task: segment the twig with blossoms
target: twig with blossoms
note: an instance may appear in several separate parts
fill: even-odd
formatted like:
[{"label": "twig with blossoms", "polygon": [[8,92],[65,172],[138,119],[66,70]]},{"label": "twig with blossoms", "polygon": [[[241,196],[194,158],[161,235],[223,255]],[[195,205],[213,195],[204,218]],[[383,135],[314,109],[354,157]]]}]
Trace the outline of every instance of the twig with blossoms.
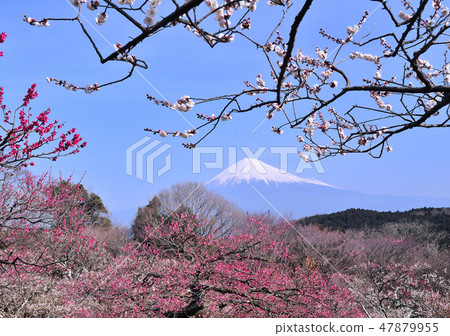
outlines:
[{"label": "twig with blossoms", "polygon": [[[35,164],[30,160],[38,158],[50,159],[54,161],[59,157],[78,153],[80,149],[86,146],[86,144],[74,128],[67,131],[59,133],[59,131],[64,125],[55,120],[52,123],[49,118],[50,108],[42,112],[33,118],[29,104],[31,100],[37,98],[36,84],[33,84],[29,89],[23,100],[23,104],[13,111],[7,109],[3,102],[3,87],[0,88],[0,107],[3,112],[3,117],[0,126],[0,167],[9,168],[20,168]],[[49,148],[53,142],[57,144],[53,149]]]},{"label": "twig with blossoms", "polygon": [[[406,25],[406,32],[417,32],[412,38],[402,29],[399,37],[393,32],[382,34],[362,42],[370,33],[358,42],[355,37],[369,17],[369,11],[365,12],[358,24],[348,27],[344,38],[336,38],[320,30],[320,34],[328,40],[339,42],[340,46],[334,53],[333,61],[329,59],[328,48],[315,47],[317,56],[304,55],[301,48],[291,57],[293,45],[296,39],[296,32],[311,3],[306,2],[300,9],[292,26],[290,39],[286,44],[278,32],[275,40],[264,45],[249,38],[251,43],[264,52],[270,66],[273,84],[268,86],[259,74],[255,85],[246,80],[244,92],[205,99],[196,99],[197,104],[223,100],[225,105],[213,118],[197,113],[204,122],[197,129],[210,125],[208,134],[217,127],[221,116],[248,112],[262,108],[268,109],[267,118],[272,119],[278,115],[286,117],[286,122],[271,128],[274,133],[281,134],[286,127],[303,131],[302,146],[305,152],[299,151],[301,157],[307,158],[306,150],[314,150],[319,158],[349,153],[366,153],[377,158],[385,151],[390,152],[394,148],[388,143],[394,135],[416,127],[447,127],[450,120],[448,109],[450,101],[450,72],[444,51],[444,67],[435,67],[423,56],[444,43],[443,40],[447,34],[449,13],[441,3],[433,5],[431,16],[439,18],[432,22],[417,15],[417,11],[426,12],[426,7],[423,1],[416,12],[405,3],[406,9],[414,11]],[[352,84],[359,79],[344,70],[344,62],[362,62],[370,63],[361,68],[368,67],[372,64],[376,67],[373,79],[363,77],[360,84]],[[382,64],[396,57],[396,49],[401,55],[396,58],[405,60],[406,72],[402,73],[400,82],[393,76],[386,80],[382,73]],[[351,93],[368,93],[367,102],[351,106],[339,113],[333,106]],[[374,49],[378,43],[384,49],[381,55],[358,50],[372,45]],[[255,102],[245,106],[240,102],[243,95],[257,96]],[[439,122],[427,123],[428,119],[443,116]],[[322,118],[321,122],[310,120],[317,113]],[[300,106],[304,113],[298,117],[296,113]],[[344,51],[353,48],[358,48],[348,53],[345,57]],[[326,113],[330,113],[330,119],[324,120]],[[447,113],[439,114],[441,109],[447,109]],[[365,111],[369,118],[361,119]],[[406,34],[410,40],[400,38]],[[399,98],[399,104],[395,104],[395,97]]]},{"label": "twig with blossoms", "polygon": [[[447,127],[450,120],[448,109],[450,101],[450,71],[447,62],[448,35],[450,12],[443,1],[421,0],[416,7],[405,0],[397,0],[403,9],[395,14],[390,5],[395,1],[375,0],[381,9],[377,12],[364,11],[356,23],[342,28],[343,35],[327,33],[322,27],[319,32],[326,44],[319,41],[312,56],[305,51],[315,49],[295,45],[308,27],[302,27],[314,0],[295,3],[284,1],[269,1],[269,5],[281,11],[281,19],[262,42],[248,34],[255,26],[251,21],[258,13],[258,0],[228,1],[221,3],[215,0],[193,0],[183,4],[173,1],[174,9],[157,21],[156,15],[160,1],[119,1],[119,6],[112,1],[73,1],[73,4],[79,8],[78,21],[99,57],[101,63],[115,60],[128,61],[134,66],[141,63],[129,53],[140,43],[163,30],[180,24],[213,47],[220,43],[230,43],[236,36],[240,36],[260,50],[267,61],[267,71],[259,71],[255,85],[246,80],[244,90],[211,98],[186,98],[186,102],[171,103],[150,99],[162,106],[185,112],[196,109],[203,103],[223,101],[223,107],[205,117],[201,110],[194,111],[203,123],[194,129],[208,128],[207,133],[194,143],[184,145],[189,148],[194,147],[234,113],[245,113],[260,109],[266,110],[266,116],[278,124],[269,126],[277,134],[288,134],[287,129],[291,129],[295,136],[303,137],[301,156],[306,158],[305,148],[316,151],[320,158],[349,153],[366,153],[377,158],[385,151],[392,151],[391,139],[394,135],[419,127]],[[106,26],[108,15],[119,15],[128,20],[133,27],[138,28],[138,33],[125,44],[116,44],[116,51],[104,57],[79,20],[85,2],[88,10],[99,10],[97,24]],[[373,29],[366,29],[367,22],[376,16],[387,22],[375,34]],[[358,104],[349,104],[348,96],[357,97]],[[324,118],[321,122],[308,120],[315,115]],[[443,55],[442,60],[429,57],[437,52]],[[327,41],[339,46],[334,50],[327,46]],[[289,31],[286,41],[279,30]],[[243,97],[247,96],[255,96],[253,103]],[[163,131],[161,135],[178,133]],[[287,13],[294,11],[292,20]],[[131,71],[123,80],[133,75]],[[401,69],[401,73],[396,73],[395,69]],[[207,24],[216,21],[215,25]]]}]

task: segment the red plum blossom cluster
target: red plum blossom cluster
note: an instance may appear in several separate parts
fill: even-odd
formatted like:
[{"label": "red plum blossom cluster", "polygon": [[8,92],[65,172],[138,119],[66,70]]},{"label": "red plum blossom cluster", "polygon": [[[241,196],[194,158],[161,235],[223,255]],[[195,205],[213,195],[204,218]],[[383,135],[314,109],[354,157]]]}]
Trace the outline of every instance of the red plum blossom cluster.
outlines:
[{"label": "red plum blossom cluster", "polygon": [[[2,32],[0,35],[0,43],[4,43],[5,39],[6,39],[7,35],[6,33]],[[0,57],[4,56],[3,55],[3,53],[1,50],[0,52]]]},{"label": "red plum blossom cluster", "polygon": [[[42,112],[33,118],[30,108],[27,113],[25,109],[29,104],[30,100],[34,99],[37,95],[35,83],[29,89],[23,100],[23,104],[14,111],[8,110],[3,103],[3,88],[0,88],[0,106],[3,112],[3,119],[2,134],[0,134],[0,148],[1,152],[0,159],[0,167],[26,167],[35,163],[29,161],[34,158],[43,158],[55,160],[60,156],[64,156],[72,154],[78,153],[80,148],[86,147],[86,144],[74,128],[66,132],[59,133],[59,131],[64,125],[55,120],[52,123],[49,119],[50,109]],[[57,147],[50,149],[51,143],[58,143]]]}]

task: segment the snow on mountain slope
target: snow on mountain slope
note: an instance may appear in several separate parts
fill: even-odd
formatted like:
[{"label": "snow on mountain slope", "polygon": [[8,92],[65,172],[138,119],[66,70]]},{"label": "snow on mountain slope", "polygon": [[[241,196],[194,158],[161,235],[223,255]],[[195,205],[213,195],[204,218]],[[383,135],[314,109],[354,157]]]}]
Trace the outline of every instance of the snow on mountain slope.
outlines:
[{"label": "snow on mountain slope", "polygon": [[297,183],[301,184],[305,183],[333,187],[330,185],[312,178],[301,178],[282,170],[269,165],[257,159],[251,158],[245,158],[232,165],[221,173],[206,183],[208,184],[212,183],[218,185],[232,185],[244,182],[248,183],[261,181],[267,184],[272,183],[278,184],[279,183]]}]

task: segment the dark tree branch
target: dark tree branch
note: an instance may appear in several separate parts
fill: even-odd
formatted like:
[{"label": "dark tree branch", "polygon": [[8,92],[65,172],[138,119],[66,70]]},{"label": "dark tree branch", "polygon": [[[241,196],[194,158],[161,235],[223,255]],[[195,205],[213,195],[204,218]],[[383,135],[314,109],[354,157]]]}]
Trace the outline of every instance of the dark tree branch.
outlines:
[{"label": "dark tree branch", "polygon": [[114,4],[112,1],[108,0],[104,0],[109,6],[113,8],[121,14],[126,18],[134,25],[142,31],[145,31],[146,27],[141,24],[137,21],[123,9]]},{"label": "dark tree branch", "polygon": [[167,25],[177,20],[181,16],[185,14],[194,8],[200,5],[204,0],[193,0],[186,3],[175,10],[172,13],[161,20],[154,25],[145,29],[142,33],[132,40],[111,54],[102,61],[103,64],[118,57],[118,55],[126,53],[132,49],[150,35],[158,30],[158,29],[163,28]]},{"label": "dark tree branch", "polygon": [[295,18],[290,31],[289,40],[287,44],[287,48],[286,53],[283,60],[278,77],[277,90],[277,101],[279,105],[281,102],[281,86],[284,79],[284,75],[291,58],[294,46],[298,28],[310,7],[313,1],[314,0],[306,0],[302,8]]},{"label": "dark tree branch", "polygon": [[409,20],[409,22],[399,41],[398,42],[396,47],[390,57],[396,57],[398,53],[404,42],[407,36],[411,30],[413,26],[421,15],[425,7],[428,2],[428,0],[421,0],[420,5],[416,12],[415,13]]}]

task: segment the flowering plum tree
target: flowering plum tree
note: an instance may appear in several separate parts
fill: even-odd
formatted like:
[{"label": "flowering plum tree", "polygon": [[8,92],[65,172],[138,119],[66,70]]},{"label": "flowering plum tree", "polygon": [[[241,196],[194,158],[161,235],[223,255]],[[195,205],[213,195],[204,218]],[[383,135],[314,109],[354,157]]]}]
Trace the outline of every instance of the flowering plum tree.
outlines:
[{"label": "flowering plum tree", "polygon": [[[56,279],[75,279],[84,272],[91,271],[102,264],[101,254],[104,250],[104,244],[97,241],[90,233],[84,222],[83,208],[79,206],[81,193],[77,193],[67,184],[63,185],[46,174],[38,178],[26,173],[14,176],[10,173],[6,173],[0,184],[0,315],[9,317],[28,316],[56,316],[58,310],[57,305],[59,301]],[[54,190],[58,184],[58,193]]]},{"label": "flowering plum tree", "polygon": [[[50,110],[46,110],[33,119],[29,105],[31,100],[37,97],[36,84],[33,84],[23,99],[23,103],[13,112],[3,104],[3,87],[0,87],[0,107],[4,113],[0,124],[0,316],[50,316],[53,303],[59,299],[54,295],[55,287],[55,278],[74,278],[98,263],[92,263],[92,257],[100,252],[101,245],[87,232],[83,211],[81,195],[81,188],[73,188],[71,184],[53,179],[48,173],[37,178],[21,168],[35,164],[29,160],[36,158],[43,158],[55,160],[60,156],[77,153],[86,144],[75,129],[59,133],[64,124],[49,121]],[[3,32],[0,36],[0,43],[4,42],[7,35]],[[56,143],[56,147],[51,148],[51,143]]]},{"label": "flowering plum tree", "polygon": [[[378,3],[376,16],[384,23],[371,29],[365,27],[371,14],[367,11],[361,14],[361,19],[331,34],[323,29],[317,32],[323,39],[310,54],[311,46],[298,45],[302,33],[299,29],[317,2],[310,0],[299,1],[279,0],[267,1],[274,15],[279,15],[280,19],[268,35],[261,39],[252,35],[252,29],[259,30],[250,21],[261,12],[259,0],[191,0],[181,4],[174,0],[172,9],[160,5],[161,0],[104,0],[100,1],[70,0],[79,10],[75,18],[45,18],[41,20],[25,17],[25,22],[35,26],[48,26],[53,19],[77,22],[103,64],[114,61],[130,63],[130,72],[122,78],[108,83],[80,87],[63,80],[52,78],[47,79],[74,91],[82,89],[88,93],[129,78],[137,67],[147,68],[147,63],[131,53],[137,45],[163,30],[181,25],[213,48],[218,45],[231,43],[235,38],[241,38],[256,47],[267,61],[267,68],[255,73],[256,81],[246,81],[242,90],[211,98],[194,98],[184,96],[174,103],[159,100],[151,96],[146,97],[158,105],[183,112],[194,110],[196,105],[222,101],[224,105],[211,115],[196,114],[201,122],[196,128],[186,131],[165,131],[155,127],[145,129],[163,137],[169,135],[191,138],[203,127],[207,130],[194,143],[183,143],[188,148],[194,147],[223,122],[231,119],[233,114],[246,113],[260,109],[265,110],[267,118],[276,121],[271,130],[281,135],[287,128],[300,143],[299,156],[309,161],[308,151],[314,151],[319,158],[348,153],[368,153],[375,158],[392,149],[388,142],[393,136],[414,128],[448,127],[449,123],[448,105],[450,100],[450,69],[447,59],[448,45],[449,11],[443,0],[397,1],[373,0],[367,4]],[[122,17],[136,32],[129,41],[115,44],[115,51],[104,54],[97,45],[94,38],[85,28],[81,19],[83,10],[97,11],[96,24],[107,27],[109,16]],[[157,16],[159,8],[165,12],[161,19]],[[283,37],[282,30],[290,32]],[[341,4],[344,12],[347,4]]]},{"label": "flowering plum tree", "polygon": [[[78,153],[80,148],[86,147],[86,142],[82,142],[83,139],[76,132],[75,128],[58,134],[59,130],[65,125],[56,120],[52,122],[49,120],[50,108],[34,117],[31,112],[30,101],[37,97],[36,84],[32,84],[23,99],[23,103],[12,112],[3,104],[4,94],[3,87],[0,87],[0,108],[2,109],[3,115],[0,125],[0,168],[20,168],[35,164],[29,160],[36,158],[43,158],[55,161],[58,157]],[[4,43],[7,33],[0,33],[0,43]],[[57,143],[57,146],[52,149],[47,149],[51,143]],[[1,52],[0,56],[4,56]]]},{"label": "flowering plum tree", "polygon": [[172,221],[147,225],[148,244],[132,245],[126,247],[127,253],[117,258],[111,267],[100,273],[85,273],[74,286],[69,288],[66,301],[74,306],[72,316],[121,317],[325,317],[358,317],[363,316],[348,290],[337,285],[332,276],[325,276],[313,269],[303,268],[295,264],[285,245],[273,238],[268,227],[253,219],[249,223],[256,234],[238,234],[227,237],[217,237],[213,234],[202,235],[197,233],[203,224],[190,214],[172,215]]},{"label": "flowering plum tree", "polygon": [[[371,317],[444,317],[448,315],[450,304],[448,297],[449,279],[445,271],[447,263],[442,261],[448,259],[448,250],[444,249],[440,251],[430,247],[431,236],[426,243],[418,241],[416,237],[392,236],[375,232],[365,233],[351,230],[343,231],[331,231],[316,225],[309,225],[296,228],[301,235],[288,235],[290,252],[299,262],[313,267],[326,274],[339,272],[343,275],[339,279],[344,284],[350,284],[349,289],[367,304],[365,308]],[[415,224],[402,223],[403,227],[411,227]]]}]

